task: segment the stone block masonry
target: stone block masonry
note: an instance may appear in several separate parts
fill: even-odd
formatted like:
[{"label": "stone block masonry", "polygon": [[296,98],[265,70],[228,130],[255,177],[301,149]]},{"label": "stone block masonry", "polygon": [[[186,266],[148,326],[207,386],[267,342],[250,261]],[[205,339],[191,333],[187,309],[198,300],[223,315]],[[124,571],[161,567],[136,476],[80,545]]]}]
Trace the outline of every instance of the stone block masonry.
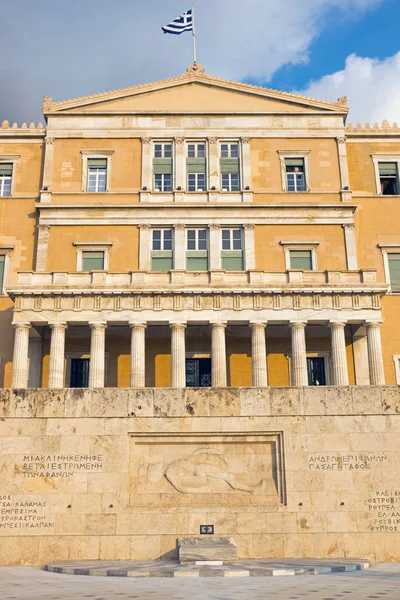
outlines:
[{"label": "stone block masonry", "polygon": [[303,388],[99,389],[0,389],[0,565],[36,565],[59,560],[144,560],[177,558],[177,538],[198,537],[201,525],[214,525],[215,537],[236,537],[239,558],[364,558],[380,561],[400,560],[400,388],[394,386]]}]

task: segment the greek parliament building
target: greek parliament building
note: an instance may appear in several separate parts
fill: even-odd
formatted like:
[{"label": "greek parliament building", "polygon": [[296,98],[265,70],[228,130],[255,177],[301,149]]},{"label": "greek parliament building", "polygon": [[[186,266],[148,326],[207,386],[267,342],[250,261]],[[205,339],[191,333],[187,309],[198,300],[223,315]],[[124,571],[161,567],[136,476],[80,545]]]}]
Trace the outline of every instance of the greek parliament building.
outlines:
[{"label": "greek parliament building", "polygon": [[157,82],[60,102],[44,97],[43,111],[47,127],[3,122],[0,129],[0,251],[1,295],[0,386],[17,388],[190,387],[346,385],[376,385],[400,383],[400,242],[399,207],[400,129],[394,124],[346,126],[347,98],[329,102],[226,80],[206,74],[201,66],[193,63],[184,75]]}]

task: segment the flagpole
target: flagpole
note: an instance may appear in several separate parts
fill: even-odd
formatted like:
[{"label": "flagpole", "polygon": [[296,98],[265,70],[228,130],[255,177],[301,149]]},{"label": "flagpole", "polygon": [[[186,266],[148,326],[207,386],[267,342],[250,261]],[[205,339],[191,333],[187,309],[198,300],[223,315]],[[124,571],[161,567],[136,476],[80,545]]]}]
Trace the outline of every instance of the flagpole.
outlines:
[{"label": "flagpole", "polygon": [[195,24],[194,7],[192,4],[192,28],[193,48],[193,58],[194,64],[197,64],[196,42]]}]

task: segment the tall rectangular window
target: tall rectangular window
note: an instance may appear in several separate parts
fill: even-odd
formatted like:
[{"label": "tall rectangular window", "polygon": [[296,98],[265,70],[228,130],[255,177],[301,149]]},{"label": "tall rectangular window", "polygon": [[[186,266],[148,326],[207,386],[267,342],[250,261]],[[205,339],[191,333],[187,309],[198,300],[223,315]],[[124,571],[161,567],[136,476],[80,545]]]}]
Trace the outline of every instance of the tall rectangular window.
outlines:
[{"label": "tall rectangular window", "polygon": [[159,192],[171,192],[173,188],[173,167],[172,146],[172,142],[158,142],[154,144],[153,169],[153,179],[154,191]]},{"label": "tall rectangular window", "polygon": [[222,229],[222,244],[221,259],[222,269],[227,270],[243,270],[243,242],[242,229],[238,228],[232,229]]},{"label": "tall rectangular window", "polygon": [[379,175],[381,190],[381,195],[399,195],[399,190],[398,167],[397,162],[378,162],[379,170]]},{"label": "tall rectangular window", "polygon": [[4,295],[4,286],[5,280],[4,282],[5,276],[5,258],[6,258],[4,254],[0,254],[0,295]]},{"label": "tall rectangular window", "polygon": [[306,191],[305,171],[304,158],[297,158],[285,158],[286,177],[287,189],[288,192],[295,192]]},{"label": "tall rectangular window", "polygon": [[82,271],[104,270],[105,262],[105,255],[104,251],[82,251]]},{"label": "tall rectangular window", "polygon": [[188,229],[186,233],[187,239],[186,266],[187,270],[192,271],[202,271],[208,269],[208,254],[207,231],[206,229]]},{"label": "tall rectangular window", "polygon": [[206,146],[204,142],[198,143],[187,143],[186,171],[187,173],[187,190],[190,192],[202,192],[206,191]]},{"label": "tall rectangular window", "polygon": [[309,270],[313,270],[312,254],[312,250],[289,250],[290,262],[290,269]]},{"label": "tall rectangular window", "polygon": [[87,186],[87,191],[96,193],[101,192],[106,192],[107,188],[107,158],[88,158],[87,163],[88,167]]},{"label": "tall rectangular window", "polygon": [[10,195],[11,197],[13,164],[11,163],[0,163],[0,196],[5,197]]},{"label": "tall rectangular window", "polygon": [[220,161],[221,183],[221,189],[225,192],[240,191],[240,168],[239,147],[238,143],[229,142],[220,144]]},{"label": "tall rectangular window", "polygon": [[392,292],[400,292],[400,253],[388,253],[388,260],[389,270],[391,289]]},{"label": "tall rectangular window", "polygon": [[160,271],[170,270],[173,269],[173,233],[172,229],[152,229],[151,270]]}]

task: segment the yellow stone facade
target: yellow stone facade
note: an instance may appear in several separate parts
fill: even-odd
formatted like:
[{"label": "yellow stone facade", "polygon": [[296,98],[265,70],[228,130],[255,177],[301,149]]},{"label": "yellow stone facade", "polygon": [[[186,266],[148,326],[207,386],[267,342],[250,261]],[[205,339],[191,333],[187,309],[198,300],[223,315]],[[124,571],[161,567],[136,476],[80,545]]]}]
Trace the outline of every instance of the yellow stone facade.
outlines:
[{"label": "yellow stone facade", "polygon": [[[398,295],[391,287],[388,257],[400,249],[397,196],[381,194],[378,162],[400,164],[400,130],[385,123],[378,127],[346,126],[347,101],[328,102],[224,80],[206,74],[199,65],[192,65],[184,75],[172,79],[63,102],[45,97],[43,109],[47,127],[15,127],[4,121],[0,130],[0,164],[12,165],[11,193],[0,198],[0,253],[4,258],[4,277],[0,308],[0,386],[5,387],[67,387],[90,384],[84,377],[73,381],[71,372],[78,361],[90,361],[93,387],[184,387],[186,361],[208,360],[206,383],[215,387],[260,385],[281,386],[314,384],[310,371],[320,359],[324,375],[315,375],[317,383],[342,385],[399,384]],[[187,231],[205,230],[208,264],[205,270],[187,270]],[[204,144],[206,170],[204,182],[196,192],[188,189],[188,145]],[[171,190],[157,191],[155,180],[155,145],[164,143],[171,144]],[[169,268],[152,270],[154,230],[171,230],[173,259]],[[224,269],[223,231],[240,230],[242,269]],[[222,145],[236,144],[239,184],[231,190],[224,188]],[[107,165],[105,191],[89,191],[89,167],[97,158]],[[291,159],[301,165],[304,189],[288,191],[288,166]],[[83,262],[86,253],[103,252],[103,268],[85,270]],[[290,263],[297,251],[310,257],[310,269]],[[96,360],[92,355],[96,336]]]}]

